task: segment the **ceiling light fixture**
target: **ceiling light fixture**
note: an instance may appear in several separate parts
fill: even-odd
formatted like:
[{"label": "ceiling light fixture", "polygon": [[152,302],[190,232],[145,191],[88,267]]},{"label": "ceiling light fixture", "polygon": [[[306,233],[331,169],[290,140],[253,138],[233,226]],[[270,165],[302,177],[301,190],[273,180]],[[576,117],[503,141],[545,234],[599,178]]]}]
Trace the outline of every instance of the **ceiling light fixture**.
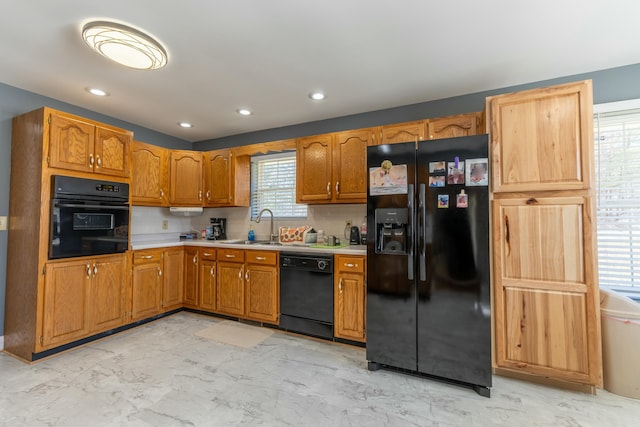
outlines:
[{"label": "ceiling light fixture", "polygon": [[238,114],[245,116],[248,116],[252,114],[252,112],[248,109],[243,108],[236,110]]},{"label": "ceiling light fixture", "polygon": [[309,94],[309,98],[316,101],[324,100],[326,97],[326,95],[324,93],[320,92],[313,92]]},{"label": "ceiling light fixture", "polygon": [[163,46],[151,36],[141,31],[122,24],[104,21],[94,21],[82,26],[82,37],[90,47],[102,55],[118,63],[134,69],[152,70],[164,67],[168,63],[167,53]]},{"label": "ceiling light fixture", "polygon": [[103,97],[108,95],[109,94],[105,91],[101,89],[97,88],[87,88],[86,90],[90,93],[97,96]]},{"label": "ceiling light fixture", "polygon": [[190,123],[186,122],[178,122],[178,125],[183,128],[191,128],[194,126]]}]

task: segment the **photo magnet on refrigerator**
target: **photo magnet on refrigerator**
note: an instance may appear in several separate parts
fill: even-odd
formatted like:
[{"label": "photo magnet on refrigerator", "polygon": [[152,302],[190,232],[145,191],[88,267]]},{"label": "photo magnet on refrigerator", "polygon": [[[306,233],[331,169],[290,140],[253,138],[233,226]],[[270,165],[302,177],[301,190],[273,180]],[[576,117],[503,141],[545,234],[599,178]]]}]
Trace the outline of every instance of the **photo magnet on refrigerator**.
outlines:
[{"label": "photo magnet on refrigerator", "polygon": [[438,201],[437,206],[439,208],[448,208],[449,206],[449,195],[447,194],[440,194],[436,197],[438,197]]},{"label": "photo magnet on refrigerator", "polygon": [[468,196],[465,192],[465,190],[461,190],[461,191],[458,195],[457,193],[456,202],[456,207],[459,208],[468,208]]}]

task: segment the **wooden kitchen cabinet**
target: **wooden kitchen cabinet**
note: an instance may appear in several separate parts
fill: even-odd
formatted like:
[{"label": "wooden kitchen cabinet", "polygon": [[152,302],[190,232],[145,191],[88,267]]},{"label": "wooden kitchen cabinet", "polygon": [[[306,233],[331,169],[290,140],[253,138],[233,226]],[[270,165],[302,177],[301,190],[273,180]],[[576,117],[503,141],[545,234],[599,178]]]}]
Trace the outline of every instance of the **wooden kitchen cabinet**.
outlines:
[{"label": "wooden kitchen cabinet", "polygon": [[216,305],[217,287],[217,276],[216,249],[202,248],[200,255],[199,284],[199,308],[209,311],[215,311],[217,307]]},{"label": "wooden kitchen cabinet", "polygon": [[246,286],[245,316],[250,319],[273,324],[278,324],[279,318],[279,258],[277,252],[247,250],[245,253],[245,266],[246,270],[245,274]]},{"label": "wooden kitchen cabinet", "polygon": [[203,154],[200,152],[196,152],[180,150],[172,150],[170,153],[170,204],[173,206],[202,206],[203,202]]},{"label": "wooden kitchen cabinet", "polygon": [[595,218],[595,202],[591,186],[593,182],[593,129],[591,81],[584,81],[487,98],[493,157],[491,163],[494,194],[492,221],[493,284],[495,327],[495,362],[498,373],[532,376],[584,385],[594,391],[596,387],[602,387],[602,365]]},{"label": "wooden kitchen cabinet", "polygon": [[129,283],[127,271],[127,258],[125,254],[106,256],[95,259],[92,266],[92,280],[89,305],[89,332],[93,334],[121,326],[127,321],[126,308],[127,299],[125,294],[129,289]]},{"label": "wooden kitchen cabinet", "polygon": [[163,251],[163,289],[161,305],[163,311],[168,311],[182,306],[183,302],[184,270],[184,254],[182,246],[173,248],[168,248]]},{"label": "wooden kitchen cabinet", "polygon": [[244,268],[244,251],[235,249],[218,249],[218,254],[217,269],[218,275],[217,284],[216,307],[218,312],[224,314],[234,316],[243,316],[245,303]]},{"label": "wooden kitchen cabinet", "polygon": [[186,307],[197,308],[198,304],[200,264],[200,252],[202,248],[188,246],[184,248],[184,283],[183,296],[184,294],[183,302]]},{"label": "wooden kitchen cabinet", "polygon": [[133,141],[132,154],[132,162],[133,172],[131,175],[131,184],[130,191],[132,204],[142,206],[168,206],[169,202],[169,150],[164,148],[144,143],[137,141]]},{"label": "wooden kitchen cabinet", "polygon": [[376,135],[369,145],[377,145],[398,143],[407,142],[416,142],[425,140],[428,133],[428,120],[417,120],[419,121],[406,122],[381,126],[377,128]]},{"label": "wooden kitchen cabinet", "polygon": [[458,137],[475,135],[479,133],[484,133],[482,126],[482,113],[472,113],[428,119],[428,124],[429,140]]},{"label": "wooden kitchen cabinet", "polygon": [[129,152],[133,136],[132,132],[102,124],[61,112],[53,112],[49,115],[50,125],[49,152],[49,167],[80,172],[97,173],[104,175],[123,177],[129,177]]},{"label": "wooden kitchen cabinet", "polygon": [[216,312],[223,314],[274,324],[278,324],[279,316],[279,286],[278,253],[274,251],[225,249],[217,249],[217,280],[215,284],[217,291]]},{"label": "wooden kitchen cabinet", "polygon": [[366,282],[365,274],[366,270],[366,258],[362,256],[356,256],[334,255],[334,337],[355,341],[364,342],[366,336],[365,332]]},{"label": "wooden kitchen cabinet", "polygon": [[333,134],[323,134],[317,136],[301,138],[297,139],[296,162],[296,203],[329,203],[332,198],[332,163],[333,159],[332,152]]},{"label": "wooden kitchen cabinet", "polygon": [[131,321],[141,320],[161,313],[161,304],[163,289],[163,274],[162,249],[149,249],[147,250],[138,250],[133,252],[132,281],[132,300]]},{"label": "wooden kitchen cabinet", "polygon": [[366,148],[372,137],[372,128],[359,130],[320,135],[298,139],[297,144],[296,198],[298,203],[366,203],[366,184],[367,180],[366,159]]},{"label": "wooden kitchen cabinet", "polygon": [[68,261],[54,261],[47,263],[45,270],[42,337],[39,343],[43,349],[59,346],[85,337],[91,334],[121,326],[125,322],[124,295],[126,287],[125,271],[126,259],[124,254],[91,258],[85,258]]},{"label": "wooden kitchen cabinet", "polygon": [[546,377],[596,385],[601,385],[601,350],[597,279],[593,258],[595,249],[592,199],[586,195],[578,196],[567,195],[551,197],[540,196],[527,198],[518,197],[494,199],[493,209],[495,320],[496,363],[500,366],[525,371]]},{"label": "wooden kitchen cabinet", "polygon": [[248,207],[250,204],[250,156],[246,155],[238,156],[234,155],[233,150],[225,149],[205,153],[205,186],[204,206],[209,207],[243,206]]},{"label": "wooden kitchen cabinet", "polygon": [[492,157],[491,168],[493,192],[505,192],[557,190],[584,190],[592,188],[594,171],[593,158],[593,101],[591,80],[536,89],[487,98],[491,135]]}]

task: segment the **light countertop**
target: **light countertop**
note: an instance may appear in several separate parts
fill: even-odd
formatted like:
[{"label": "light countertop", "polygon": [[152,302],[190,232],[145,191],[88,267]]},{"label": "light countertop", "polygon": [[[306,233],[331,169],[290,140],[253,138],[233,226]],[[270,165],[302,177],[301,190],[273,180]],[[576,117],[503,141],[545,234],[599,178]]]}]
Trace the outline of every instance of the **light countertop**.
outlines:
[{"label": "light countertop", "polygon": [[181,240],[176,237],[154,239],[150,236],[144,239],[138,239],[132,238],[131,247],[132,250],[150,249],[157,248],[183,246],[190,246],[241,249],[260,250],[303,253],[324,253],[354,255],[366,255],[366,245],[353,245],[330,247],[314,247],[307,245],[292,245],[246,244],[241,240],[219,240],[193,239]]}]

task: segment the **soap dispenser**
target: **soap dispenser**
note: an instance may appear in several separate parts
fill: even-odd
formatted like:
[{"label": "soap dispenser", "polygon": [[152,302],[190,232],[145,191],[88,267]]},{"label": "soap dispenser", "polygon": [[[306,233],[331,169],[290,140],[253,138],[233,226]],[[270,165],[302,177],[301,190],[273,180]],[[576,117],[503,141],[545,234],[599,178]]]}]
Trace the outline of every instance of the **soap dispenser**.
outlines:
[{"label": "soap dispenser", "polygon": [[248,233],[248,241],[253,242],[255,239],[255,233],[252,225],[250,225]]}]

